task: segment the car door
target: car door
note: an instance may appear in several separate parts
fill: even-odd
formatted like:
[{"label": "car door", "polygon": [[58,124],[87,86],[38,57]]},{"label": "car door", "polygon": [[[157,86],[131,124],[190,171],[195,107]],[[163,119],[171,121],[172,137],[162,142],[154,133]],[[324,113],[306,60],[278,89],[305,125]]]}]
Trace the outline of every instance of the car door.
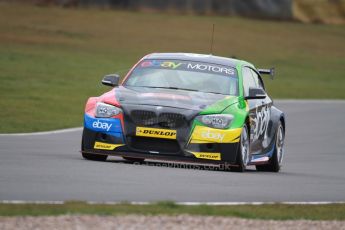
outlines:
[{"label": "car door", "polygon": [[[268,138],[269,128],[270,130],[272,125],[271,118],[271,109],[273,102],[272,100],[266,92],[266,98],[261,100],[261,108],[260,112],[255,116],[257,116],[258,126],[256,132],[256,136],[258,139],[258,148],[260,151],[260,153],[265,152],[269,146],[270,142],[270,138]],[[261,77],[256,70],[252,69],[251,70],[251,71],[255,81],[256,81],[259,88],[265,89],[263,81]]]},{"label": "car door", "polygon": [[[267,105],[269,101],[265,97],[265,99],[251,99],[247,101],[249,108],[249,112],[250,128],[249,126],[250,134],[250,154],[260,154],[263,150],[263,145],[262,143],[264,139],[267,128],[267,122],[269,119],[269,109]],[[263,83],[260,77],[256,72],[256,71],[249,67],[245,66],[243,69],[243,80],[244,96],[249,96],[249,88],[264,88]]]}]

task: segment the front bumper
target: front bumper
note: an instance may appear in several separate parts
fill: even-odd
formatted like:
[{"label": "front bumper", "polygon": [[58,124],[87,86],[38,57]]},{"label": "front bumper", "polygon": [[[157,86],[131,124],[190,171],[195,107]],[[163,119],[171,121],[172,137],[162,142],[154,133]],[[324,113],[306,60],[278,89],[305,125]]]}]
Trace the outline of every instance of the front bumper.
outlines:
[{"label": "front bumper", "polygon": [[95,118],[89,115],[85,114],[84,123],[84,128],[82,140],[82,152],[88,153],[138,158],[170,160],[179,161],[218,164],[224,163],[235,164],[239,145],[239,140],[240,130],[217,130],[206,127],[196,126],[190,136],[186,141],[178,141],[178,139],[172,139],[160,138],[149,136],[139,136],[134,133],[129,134],[125,132],[121,119],[115,118]]}]

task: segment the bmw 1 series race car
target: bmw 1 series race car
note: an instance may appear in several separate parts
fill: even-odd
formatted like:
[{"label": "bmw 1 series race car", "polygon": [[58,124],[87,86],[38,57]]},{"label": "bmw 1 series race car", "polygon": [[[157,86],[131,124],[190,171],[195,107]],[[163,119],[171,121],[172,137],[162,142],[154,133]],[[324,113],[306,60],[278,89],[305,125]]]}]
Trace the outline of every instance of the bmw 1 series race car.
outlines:
[{"label": "bmw 1 series race car", "polygon": [[210,55],[182,53],[154,53],[143,57],[128,73],[120,84],[120,77],[115,74],[107,75],[102,79],[102,84],[114,87],[110,91],[98,97],[92,97],[88,99],[85,109],[81,151],[84,158],[90,160],[105,161],[109,155],[120,156],[131,161],[142,161],[146,159],[155,159],[202,163],[209,164],[227,164],[232,171],[244,171],[248,165],[255,165],[258,171],[267,171],[278,172],[281,168],[284,152],[285,122],[284,113],[275,107],[272,100],[266,93],[261,74],[273,74],[273,69],[257,69],[251,64],[245,61]]}]

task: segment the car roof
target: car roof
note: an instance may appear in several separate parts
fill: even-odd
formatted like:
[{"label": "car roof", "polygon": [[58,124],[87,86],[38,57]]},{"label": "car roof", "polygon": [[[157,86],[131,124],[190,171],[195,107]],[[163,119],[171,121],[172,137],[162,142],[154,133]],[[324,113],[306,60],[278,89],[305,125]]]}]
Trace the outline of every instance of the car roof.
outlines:
[{"label": "car roof", "polygon": [[212,55],[213,54],[207,54],[187,53],[151,53],[142,58],[145,59],[158,59],[179,60],[192,61],[199,62],[203,62],[222,65],[229,66],[235,68],[239,64],[245,64],[254,67],[252,64],[238,59],[224,57]]}]

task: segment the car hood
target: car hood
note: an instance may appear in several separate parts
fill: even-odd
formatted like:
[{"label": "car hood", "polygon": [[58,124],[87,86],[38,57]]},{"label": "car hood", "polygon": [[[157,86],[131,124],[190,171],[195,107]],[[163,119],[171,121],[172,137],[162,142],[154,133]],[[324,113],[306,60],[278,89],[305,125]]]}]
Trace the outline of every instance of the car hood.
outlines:
[{"label": "car hood", "polygon": [[224,109],[237,101],[237,97],[233,96],[217,94],[198,92],[181,90],[169,89],[152,88],[138,87],[128,87],[120,86],[114,89],[116,100],[122,105],[144,105],[159,106],[168,107],[191,110],[202,111],[206,109],[209,110],[211,109],[213,113],[221,113]]}]

